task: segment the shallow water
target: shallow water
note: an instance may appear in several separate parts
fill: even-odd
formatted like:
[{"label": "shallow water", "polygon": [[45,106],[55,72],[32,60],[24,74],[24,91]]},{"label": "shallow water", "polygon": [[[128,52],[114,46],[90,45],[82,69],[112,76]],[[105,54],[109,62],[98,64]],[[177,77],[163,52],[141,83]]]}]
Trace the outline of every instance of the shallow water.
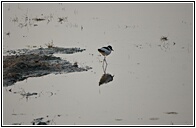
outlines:
[{"label": "shallow water", "polygon": [[[21,48],[44,47],[49,43],[53,42],[55,46],[85,48],[86,52],[71,54],[55,54],[73,63],[77,62],[79,66],[89,66],[93,68],[86,72],[53,75],[53,74],[41,77],[31,78],[8,87],[3,87],[3,125],[10,125],[14,123],[18,123],[24,125],[30,125],[34,119],[42,117],[46,120],[50,120],[50,125],[155,125],[193,125],[193,19],[193,9],[192,4],[185,3],[181,4],[177,3],[173,4],[138,4],[134,3],[124,4],[91,4],[70,4],[66,3],[60,4],[14,4],[8,3],[3,5],[3,46],[4,50]],[[111,44],[114,50],[107,58],[108,63],[106,72],[114,76],[111,82],[99,86],[99,82],[103,74],[102,62],[103,58],[97,51],[98,48]],[[25,97],[20,94],[32,93],[35,92],[39,95]],[[164,36],[169,39],[165,41],[160,40]],[[36,21],[36,19],[46,19],[42,21]]]}]

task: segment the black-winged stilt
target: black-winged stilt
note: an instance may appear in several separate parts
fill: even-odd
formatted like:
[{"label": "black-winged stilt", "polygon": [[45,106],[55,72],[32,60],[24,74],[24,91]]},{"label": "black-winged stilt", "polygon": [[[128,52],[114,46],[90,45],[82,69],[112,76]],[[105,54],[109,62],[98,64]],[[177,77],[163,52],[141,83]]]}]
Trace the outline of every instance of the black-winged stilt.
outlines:
[{"label": "black-winged stilt", "polygon": [[106,56],[110,54],[111,52],[112,50],[113,52],[112,46],[109,45],[108,47],[103,47],[97,50],[104,56]]},{"label": "black-winged stilt", "polygon": [[104,56],[104,60],[106,63],[107,64],[106,60],[106,56],[107,56],[112,52],[110,51],[115,51],[111,48],[113,47],[109,45],[110,46],[104,47],[103,47],[97,50]]}]

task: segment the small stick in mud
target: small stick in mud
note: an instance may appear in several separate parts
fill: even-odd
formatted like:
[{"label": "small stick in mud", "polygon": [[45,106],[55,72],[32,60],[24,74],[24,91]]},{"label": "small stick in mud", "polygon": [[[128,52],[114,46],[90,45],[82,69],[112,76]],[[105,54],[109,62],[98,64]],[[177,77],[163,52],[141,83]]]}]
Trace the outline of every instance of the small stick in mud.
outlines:
[{"label": "small stick in mud", "polygon": [[54,46],[53,41],[52,39],[51,43],[45,44],[48,48],[53,48]]}]

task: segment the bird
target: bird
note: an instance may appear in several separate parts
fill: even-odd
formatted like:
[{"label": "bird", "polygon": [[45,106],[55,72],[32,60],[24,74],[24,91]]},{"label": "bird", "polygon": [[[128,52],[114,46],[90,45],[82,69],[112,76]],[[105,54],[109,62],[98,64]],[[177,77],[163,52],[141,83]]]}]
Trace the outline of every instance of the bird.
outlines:
[{"label": "bird", "polygon": [[[104,60],[105,62],[106,60],[105,61],[106,57],[107,56],[112,52],[110,51],[115,51],[111,48],[113,47],[109,45],[110,46],[104,47],[103,47],[97,50],[104,56]],[[106,62],[106,63],[107,63],[108,62]]]},{"label": "bird", "polygon": [[115,51],[111,48],[113,47],[109,45],[108,47],[103,47],[97,50],[104,56],[108,56],[111,52],[111,51]]}]

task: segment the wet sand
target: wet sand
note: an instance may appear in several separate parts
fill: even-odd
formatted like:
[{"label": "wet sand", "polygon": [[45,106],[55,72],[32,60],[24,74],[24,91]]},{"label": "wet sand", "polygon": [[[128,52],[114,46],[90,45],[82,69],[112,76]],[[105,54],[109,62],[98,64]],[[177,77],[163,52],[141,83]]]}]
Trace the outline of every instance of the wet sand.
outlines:
[{"label": "wet sand", "polygon": [[[8,3],[3,5],[3,48],[4,56],[10,55],[4,51],[10,51],[18,55],[18,49],[29,49],[30,51],[42,47],[44,48],[52,45],[64,48],[80,48],[86,50],[74,54],[52,53],[53,56],[68,61],[73,66],[76,61],[79,67],[92,67],[88,71],[80,72],[50,74],[38,77],[30,77],[22,81],[18,81],[11,86],[3,86],[3,125],[10,125],[97,125],[171,125],[193,125],[193,19],[193,7],[191,3],[158,3],[154,4],[150,3],[120,3],[116,4],[108,3],[87,3],[83,4],[77,3],[29,4]],[[103,58],[97,50],[98,48],[110,45],[112,46],[114,50],[106,59],[108,64],[107,67],[102,67],[103,63]]]}]

